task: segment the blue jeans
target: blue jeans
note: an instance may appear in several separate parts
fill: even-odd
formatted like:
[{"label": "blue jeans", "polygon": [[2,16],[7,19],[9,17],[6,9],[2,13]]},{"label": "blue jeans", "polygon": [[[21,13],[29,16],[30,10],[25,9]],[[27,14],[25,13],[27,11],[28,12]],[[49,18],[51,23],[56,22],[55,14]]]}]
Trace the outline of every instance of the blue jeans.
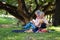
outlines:
[{"label": "blue jeans", "polygon": [[[39,28],[34,25],[34,24],[30,22],[24,26],[25,31],[26,30],[29,30],[30,28],[30,26],[33,30],[33,32],[36,32]],[[44,23],[43,22],[40,28],[46,28],[46,24]]]},{"label": "blue jeans", "polygon": [[34,24],[30,22],[28,23],[24,26],[24,29],[29,30],[30,28],[35,29],[36,28]]}]

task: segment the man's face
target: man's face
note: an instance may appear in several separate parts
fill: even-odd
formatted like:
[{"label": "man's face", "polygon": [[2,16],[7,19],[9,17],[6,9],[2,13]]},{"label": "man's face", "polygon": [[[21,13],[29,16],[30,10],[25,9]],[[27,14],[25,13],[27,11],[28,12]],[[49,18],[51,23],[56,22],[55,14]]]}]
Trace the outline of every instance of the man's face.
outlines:
[{"label": "man's face", "polygon": [[42,18],[44,17],[44,13],[40,14],[35,14],[37,17]]},{"label": "man's face", "polygon": [[35,14],[37,18],[38,17],[41,16],[39,14]]}]

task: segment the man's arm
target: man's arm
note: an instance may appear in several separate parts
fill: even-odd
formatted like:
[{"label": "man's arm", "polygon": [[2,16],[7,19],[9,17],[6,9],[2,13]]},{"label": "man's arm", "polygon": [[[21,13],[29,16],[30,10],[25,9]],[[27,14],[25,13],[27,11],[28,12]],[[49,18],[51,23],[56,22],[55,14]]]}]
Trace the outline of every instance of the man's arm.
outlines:
[{"label": "man's arm", "polygon": [[32,22],[34,24],[35,24],[35,20],[33,18],[33,20],[29,22]]}]

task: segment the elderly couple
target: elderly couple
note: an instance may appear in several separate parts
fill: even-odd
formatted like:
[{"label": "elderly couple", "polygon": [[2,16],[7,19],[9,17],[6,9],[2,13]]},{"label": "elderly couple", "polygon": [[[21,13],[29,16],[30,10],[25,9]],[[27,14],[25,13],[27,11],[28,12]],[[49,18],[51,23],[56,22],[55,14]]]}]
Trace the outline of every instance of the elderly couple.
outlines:
[{"label": "elderly couple", "polygon": [[44,14],[45,16],[44,12],[43,12],[39,10],[37,10],[36,12],[35,10],[36,19],[31,20],[31,21],[24,26],[23,30],[18,30],[20,31],[16,30],[12,31],[15,32],[35,32],[33,33],[38,32],[43,32],[45,30],[46,26],[47,24],[48,26],[48,21],[43,17],[45,17]]},{"label": "elderly couple", "polygon": [[24,26],[25,32],[39,32],[43,31],[46,27],[47,24],[48,26],[48,22],[44,17],[44,12],[43,12],[39,10],[38,9],[35,13],[36,17],[37,18],[32,20]]}]

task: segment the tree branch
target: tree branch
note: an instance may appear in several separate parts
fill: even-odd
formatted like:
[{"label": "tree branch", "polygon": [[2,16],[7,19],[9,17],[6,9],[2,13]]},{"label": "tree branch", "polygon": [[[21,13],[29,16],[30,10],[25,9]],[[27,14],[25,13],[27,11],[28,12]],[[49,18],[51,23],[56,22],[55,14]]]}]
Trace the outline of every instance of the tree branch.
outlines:
[{"label": "tree branch", "polygon": [[36,1],[38,0],[35,0],[36,7],[37,6],[39,6],[38,2]]},{"label": "tree branch", "polygon": [[17,9],[18,8],[9,4],[3,4],[0,0],[0,9],[6,10],[8,12],[15,17],[24,22],[25,22],[23,17],[18,13]]},{"label": "tree branch", "polygon": [[43,11],[46,12],[50,5],[51,7],[52,3],[50,2],[49,1],[48,5],[44,6],[43,9],[44,7]]},{"label": "tree branch", "polygon": [[22,7],[28,16],[30,13],[28,11],[27,6],[26,8],[25,0],[21,0],[22,4],[23,4]]},{"label": "tree branch", "polygon": [[18,0],[18,10],[23,17],[25,18],[29,18],[29,16],[24,9],[22,1],[24,0]]},{"label": "tree branch", "polygon": [[34,16],[35,15],[35,11],[39,9],[39,8],[42,6],[38,4],[37,1],[38,0],[35,0],[36,7],[30,15],[30,17]]}]

